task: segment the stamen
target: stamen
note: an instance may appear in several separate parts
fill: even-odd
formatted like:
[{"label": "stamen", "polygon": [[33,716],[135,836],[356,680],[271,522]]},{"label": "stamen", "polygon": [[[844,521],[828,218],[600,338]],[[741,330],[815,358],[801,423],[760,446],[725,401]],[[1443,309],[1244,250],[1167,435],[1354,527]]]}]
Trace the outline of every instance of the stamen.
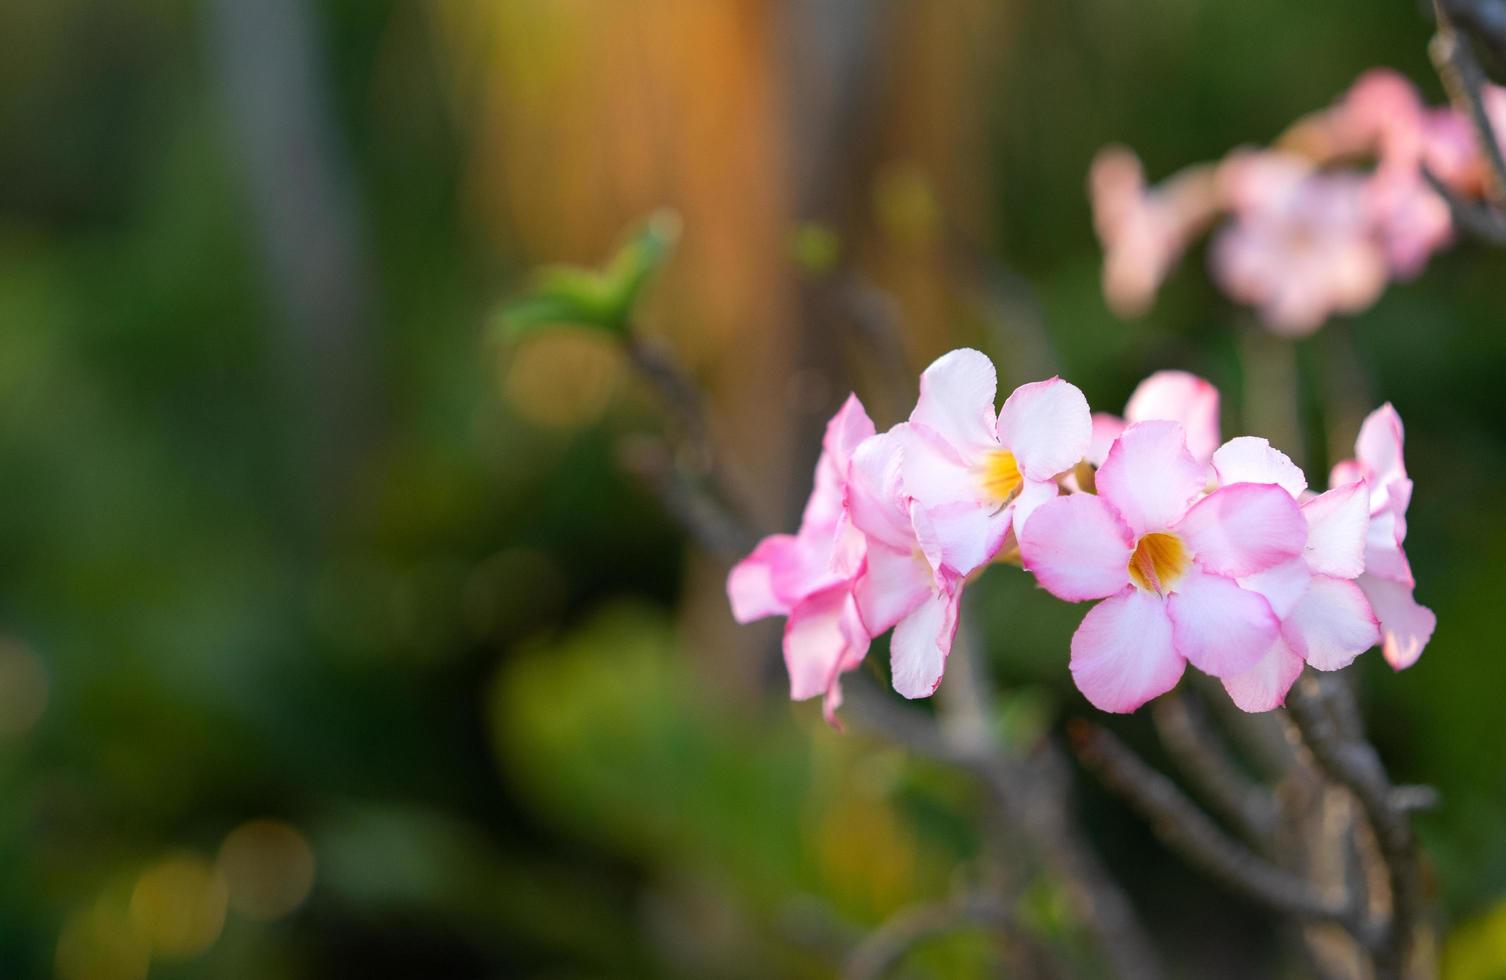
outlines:
[{"label": "stamen", "polygon": [[1010,451],[1001,449],[990,452],[983,463],[980,476],[983,492],[990,498],[998,502],[1001,507],[1011,501],[1018,493],[1023,483],[1023,479],[1014,456]]},{"label": "stamen", "polygon": [[1140,538],[1128,564],[1128,574],[1132,581],[1142,589],[1156,592],[1163,595],[1172,590],[1186,573],[1191,563],[1191,555],[1178,537],[1168,532],[1151,532]]}]

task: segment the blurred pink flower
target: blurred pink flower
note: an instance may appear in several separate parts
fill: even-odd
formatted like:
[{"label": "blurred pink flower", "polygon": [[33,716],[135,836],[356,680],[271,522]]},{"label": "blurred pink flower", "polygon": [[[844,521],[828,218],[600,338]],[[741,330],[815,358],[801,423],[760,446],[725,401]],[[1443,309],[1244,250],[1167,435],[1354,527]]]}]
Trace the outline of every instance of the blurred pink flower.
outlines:
[{"label": "blurred pink flower", "polygon": [[1185,371],[1166,370],[1155,373],[1142,380],[1129,397],[1123,419],[1108,413],[1092,413],[1092,440],[1086,458],[1097,467],[1102,465],[1112,444],[1129,423],[1157,420],[1174,421],[1181,424],[1186,436],[1189,452],[1200,462],[1208,462],[1220,442],[1220,396],[1217,388],[1204,379]]},{"label": "blurred pink flower", "polygon": [[825,694],[825,717],[834,724],[834,712],[841,702],[839,674],[855,668],[866,654],[870,638],[861,621],[853,594],[854,581],[863,569],[865,538],[846,518],[843,501],[847,469],[855,449],[876,430],[856,395],[850,397],[828,424],[812,490],[797,535],[779,534],[764,538],[747,558],[735,565],[728,576],[727,590],[734,617],[741,624],[772,615],[787,616],[782,645],[794,700]]},{"label": "blurred pink flower", "polygon": [[1022,561],[1047,591],[1067,601],[1105,600],[1089,611],[1071,641],[1071,669],[1077,686],[1094,705],[1105,711],[1128,712],[1174,687],[1187,662],[1216,677],[1237,676],[1254,667],[1278,637],[1281,624],[1264,595],[1240,586],[1238,579],[1263,573],[1301,554],[1307,539],[1306,521],[1289,492],[1277,486],[1240,483],[1202,497],[1206,468],[1189,454],[1181,425],[1167,421],[1148,421],[1130,425],[1116,441],[1096,476],[1097,494],[1074,494],[1046,502],[1033,513],[1021,536]]},{"label": "blurred pink flower", "polygon": [[1415,581],[1403,547],[1406,534],[1406,513],[1412,493],[1413,482],[1408,478],[1403,459],[1404,431],[1402,421],[1389,402],[1366,417],[1356,442],[1356,459],[1337,463],[1329,479],[1332,486],[1364,479],[1369,487],[1369,520],[1366,533],[1364,573],[1357,580],[1381,623],[1383,655],[1394,669],[1401,670],[1416,662],[1434,632],[1437,616],[1414,600]]},{"label": "blurred pink flower", "polygon": [[908,422],[892,430],[903,449],[903,487],[922,510],[936,537],[941,563],[961,576],[993,560],[1012,529],[1017,533],[1035,507],[1059,494],[1055,476],[1079,463],[1088,447],[1091,423],[1088,403],[1079,389],[1058,377],[1017,387],[996,414],[996,371],[990,359],[976,350],[958,349],[940,357],[921,374],[919,400]]},{"label": "blurred pink flower", "polygon": [[1358,312],[1373,303],[1385,285],[1388,267],[1385,252],[1373,232],[1373,216],[1366,179],[1357,173],[1320,173],[1305,160],[1282,152],[1244,152],[1235,153],[1220,166],[1220,182],[1235,219],[1216,234],[1211,255],[1213,277],[1232,298],[1256,306],[1266,324],[1281,335],[1302,336],[1315,331],[1331,314]]},{"label": "blurred pink flower", "polygon": [[[1237,706],[1247,711],[1268,711],[1280,705],[1306,663],[1321,671],[1343,668],[1380,640],[1376,619],[1367,598],[1353,580],[1364,570],[1365,535],[1368,522],[1368,494],[1362,480],[1337,487],[1319,496],[1308,495],[1300,506],[1306,525],[1306,542],[1300,554],[1265,571],[1239,578],[1240,586],[1264,595],[1281,624],[1280,632],[1257,663],[1245,672],[1223,678],[1223,684]],[[1308,484],[1300,469],[1264,439],[1242,436],[1223,445],[1212,457],[1220,487],[1255,484],[1277,485],[1295,500],[1302,500]]]},{"label": "blurred pink flower", "polygon": [[1089,187],[1096,231],[1104,249],[1103,288],[1109,307],[1120,317],[1135,317],[1147,311],[1165,278],[1181,257],[1190,243],[1207,228],[1218,212],[1212,167],[1192,167],[1151,190],[1147,188],[1140,160],[1124,147],[1107,147],[1096,156],[1090,169]]}]

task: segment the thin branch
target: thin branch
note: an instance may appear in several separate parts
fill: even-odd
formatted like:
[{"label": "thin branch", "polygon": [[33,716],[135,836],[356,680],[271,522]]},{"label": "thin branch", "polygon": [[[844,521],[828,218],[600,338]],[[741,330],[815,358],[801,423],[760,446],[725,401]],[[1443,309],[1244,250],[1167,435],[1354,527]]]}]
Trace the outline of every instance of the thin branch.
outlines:
[{"label": "thin branch", "polygon": [[1039,964],[1050,960],[1028,936],[1005,905],[991,896],[979,894],[948,901],[915,906],[898,914],[868,936],[851,953],[842,972],[846,980],[880,980],[915,947],[930,938],[972,927],[985,926],[1004,933],[1008,941],[1021,947],[1031,954],[1030,960]]},{"label": "thin branch", "polygon": [[730,563],[748,554],[757,536],[749,525],[703,486],[685,473],[675,462],[668,448],[660,441],[647,436],[625,441],[619,452],[620,465],[641,480],[656,497],[666,513],[707,552]]},{"label": "thin branch", "polygon": [[1423,178],[1448,206],[1453,224],[1488,244],[1506,245],[1506,216],[1492,210],[1488,205],[1464,198],[1435,175],[1427,166],[1423,164],[1421,171]]},{"label": "thin branch", "polygon": [[1506,60],[1506,0],[1442,0],[1442,7],[1457,27],[1478,39],[1498,58]]},{"label": "thin branch", "polygon": [[1483,88],[1487,80],[1468,38],[1458,33],[1441,0],[1435,0],[1436,33],[1429,47],[1429,52],[1452,101],[1464,110],[1473,123],[1482,152],[1490,166],[1490,176],[1486,183],[1486,197],[1496,210],[1506,209],[1506,161],[1483,100]]},{"label": "thin branch", "polygon": [[1238,891],[1282,913],[1304,920],[1338,924],[1357,937],[1366,931],[1356,912],[1346,903],[1331,900],[1319,894],[1308,882],[1274,865],[1226,835],[1166,777],[1147,764],[1107,730],[1089,722],[1077,720],[1069,731],[1079,758],[1146,819],[1163,844]]},{"label": "thin branch", "polygon": [[1162,975],[1158,958],[1127,896],[1103,865],[1071,815],[1070,772],[1064,752],[1055,741],[1045,740],[1030,757],[1007,756],[993,740],[979,740],[967,725],[942,726],[937,719],[917,709],[904,706],[858,674],[846,693],[846,711],[857,726],[904,745],[919,755],[970,771],[988,787],[1004,818],[1018,830],[1043,865],[1061,883],[1076,917],[1097,935],[1097,943],[1114,976],[1127,980],[1154,980]]},{"label": "thin branch", "polygon": [[1239,768],[1222,748],[1222,742],[1198,706],[1182,693],[1174,691],[1152,703],[1152,716],[1162,743],[1184,772],[1202,791],[1207,801],[1232,822],[1251,841],[1258,844],[1268,842],[1274,830],[1277,816],[1276,804],[1268,789],[1242,776]]},{"label": "thin branch", "polygon": [[698,387],[683,370],[669,347],[661,341],[645,338],[634,329],[626,343],[628,358],[633,367],[654,389],[679,428],[682,439],[695,458],[696,465],[705,473],[710,473],[716,465],[718,456],[712,436],[703,397]]},{"label": "thin branch", "polygon": [[1395,805],[1397,799],[1377,753],[1369,743],[1357,738],[1346,738],[1334,717],[1353,711],[1348,690],[1330,679],[1309,674],[1299,679],[1287,699],[1287,709],[1316,761],[1329,777],[1354,794],[1374,831],[1376,841],[1386,867],[1392,912],[1376,950],[1377,977],[1400,977],[1406,974],[1415,936],[1423,915],[1420,876],[1415,842],[1407,809]]}]

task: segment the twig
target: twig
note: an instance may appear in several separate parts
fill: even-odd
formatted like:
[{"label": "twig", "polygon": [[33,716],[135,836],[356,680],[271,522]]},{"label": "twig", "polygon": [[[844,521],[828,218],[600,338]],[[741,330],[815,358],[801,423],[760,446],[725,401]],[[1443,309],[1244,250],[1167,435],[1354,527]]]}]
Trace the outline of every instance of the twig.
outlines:
[{"label": "twig", "polygon": [[1307,881],[1271,864],[1226,835],[1166,777],[1148,765],[1107,730],[1080,719],[1072,723],[1070,734],[1079,758],[1098,773],[1105,783],[1145,817],[1162,843],[1238,891],[1282,913],[1309,921],[1335,923],[1358,937],[1366,932],[1358,913],[1346,903],[1333,901],[1317,893]]},{"label": "twig", "polygon": [[1004,932],[1010,941],[1034,953],[1032,960],[1038,963],[1046,959],[1003,903],[989,895],[968,895],[959,899],[916,906],[897,915],[865,938],[851,953],[842,972],[846,980],[880,980],[915,946],[930,938],[970,927],[985,926]]},{"label": "twig", "polygon": [[1488,244],[1506,245],[1506,215],[1499,214],[1482,203],[1469,200],[1461,196],[1433,173],[1427,166],[1423,164],[1421,171],[1423,178],[1448,206],[1453,224]]},{"label": "twig", "polygon": [[683,441],[695,457],[696,465],[708,474],[716,465],[718,456],[712,437],[703,398],[698,388],[682,369],[668,346],[660,341],[645,338],[634,329],[625,343],[630,363],[654,389],[680,429]]},{"label": "twig", "polygon": [[1442,7],[1457,27],[1476,37],[1490,49],[1497,58],[1506,59],[1506,0],[1443,0]]},{"label": "twig", "polygon": [[1428,49],[1453,103],[1464,109],[1473,123],[1481,149],[1490,166],[1490,176],[1486,183],[1486,197],[1496,210],[1506,209],[1506,161],[1483,100],[1483,88],[1487,80],[1468,39],[1457,31],[1441,0],[1435,0],[1436,33]]},{"label": "twig", "polygon": [[1287,709],[1316,761],[1329,777],[1354,795],[1374,831],[1377,844],[1385,864],[1391,899],[1391,914],[1375,949],[1377,977],[1406,977],[1410,955],[1423,914],[1420,877],[1415,842],[1407,810],[1395,805],[1396,797],[1374,747],[1359,738],[1346,738],[1335,721],[1335,707],[1340,714],[1353,710],[1347,689],[1310,673],[1298,680],[1287,699]]},{"label": "twig", "polygon": [[662,508],[706,551],[729,563],[738,560],[751,549],[756,537],[749,524],[676,465],[668,448],[654,438],[642,437],[624,442],[619,452],[620,465],[643,481],[659,501]]},{"label": "twig", "polygon": [[[1060,881],[1076,918],[1095,934],[1113,975],[1127,980],[1154,980],[1162,975],[1159,960],[1126,895],[1097,858],[1071,814],[1069,769],[1063,750],[1054,741],[1043,742],[1031,756],[1017,757],[1003,753],[995,742],[979,740],[966,724],[943,728],[931,715],[899,704],[860,675],[847,687],[847,712],[856,725],[904,745],[921,756],[970,771],[988,787],[1008,825],[1016,828],[1045,868]],[[949,671],[949,685],[955,686],[956,676]]]},{"label": "twig", "polygon": [[1202,790],[1208,802],[1235,824],[1248,839],[1257,844],[1268,843],[1274,830],[1277,814],[1275,802],[1268,790],[1256,783],[1242,777],[1238,766],[1221,748],[1220,736],[1214,732],[1199,708],[1182,693],[1174,691],[1155,701],[1152,707],[1152,717],[1163,744],[1189,778]]}]

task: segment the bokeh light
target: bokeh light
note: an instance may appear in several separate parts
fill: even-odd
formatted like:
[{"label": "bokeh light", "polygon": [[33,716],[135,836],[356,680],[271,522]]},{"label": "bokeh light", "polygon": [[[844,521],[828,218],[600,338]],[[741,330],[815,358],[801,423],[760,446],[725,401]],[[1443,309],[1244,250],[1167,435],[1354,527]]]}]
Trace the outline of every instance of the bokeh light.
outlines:
[{"label": "bokeh light", "polygon": [[306,900],[314,885],[315,875],[314,853],[306,838],[292,825],[273,819],[255,819],[239,825],[228,834],[220,848],[216,865],[228,887],[229,905],[236,913],[254,921],[273,921],[292,913]]},{"label": "bokeh light", "polygon": [[184,853],[166,857],[143,872],[136,884],[130,900],[131,916],[154,952],[166,958],[188,958],[203,952],[217,941],[224,924],[227,902],[226,881],[216,868],[197,855]]},{"label": "bokeh light", "polygon": [[151,947],[126,909],[102,900],[72,913],[64,923],[56,946],[55,967],[58,980],[142,980],[148,975]]},{"label": "bokeh light", "polygon": [[41,717],[47,705],[49,689],[48,675],[40,661],[28,648],[15,640],[0,638],[0,737],[15,737],[29,731]]},{"label": "bokeh light", "polygon": [[517,348],[506,372],[504,385],[510,403],[527,421],[553,429],[572,429],[582,427],[598,420],[606,410],[621,367],[620,355],[608,339],[583,329],[554,331],[529,340]]}]

